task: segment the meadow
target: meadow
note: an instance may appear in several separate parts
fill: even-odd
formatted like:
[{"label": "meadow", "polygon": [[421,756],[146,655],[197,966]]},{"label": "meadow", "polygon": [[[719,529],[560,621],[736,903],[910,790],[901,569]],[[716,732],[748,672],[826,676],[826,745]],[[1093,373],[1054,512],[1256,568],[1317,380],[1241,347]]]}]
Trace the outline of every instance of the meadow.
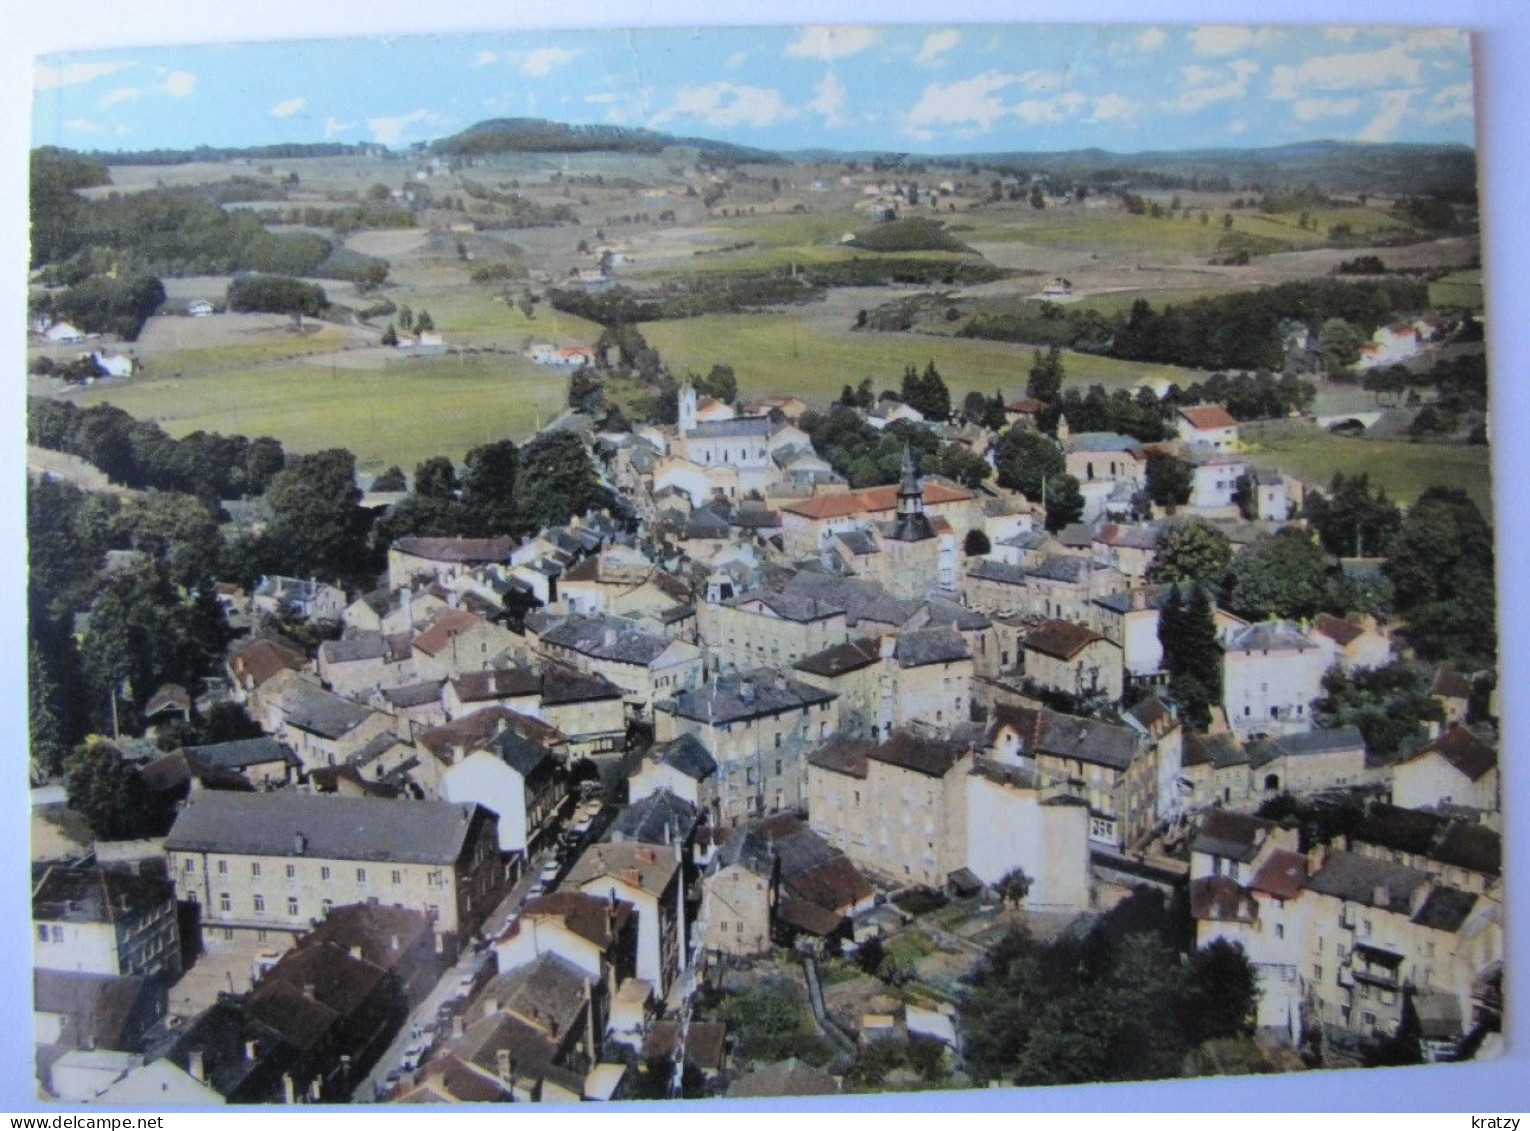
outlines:
[{"label": "meadow", "polygon": [[472,446],[502,438],[524,439],[564,410],[568,374],[533,365],[519,356],[447,356],[394,360],[372,369],[334,368],[318,363],[295,361],[174,378],[151,377],[118,385],[99,385],[75,397],[81,404],[111,403],[138,417],[155,421],[174,437],[201,430],[280,438],[289,451],[304,452],[339,446],[353,451],[361,470],[378,471],[394,463],[408,470],[427,457],[441,453],[458,460]]},{"label": "meadow", "polygon": [[[857,333],[826,328],[795,313],[709,315],[696,318],[641,324],[642,333],[676,375],[689,371],[705,374],[717,362],[732,365],[744,395],[792,394],[821,402],[837,397],[846,383],[854,385],[869,375],[879,389],[898,389],[906,364],[922,367],[933,359],[957,402],[971,389],[988,394],[999,388],[1012,397],[1023,393],[1033,352],[1007,343],[895,333]],[[1068,352],[1062,355],[1068,384],[1102,384],[1108,389],[1131,387],[1144,377],[1160,376],[1185,385],[1197,379],[1193,371]]]},{"label": "meadow", "polygon": [[1438,486],[1463,489],[1491,521],[1492,517],[1491,452],[1487,446],[1428,444],[1397,440],[1347,438],[1316,430],[1286,439],[1271,440],[1243,453],[1252,466],[1286,471],[1311,485],[1325,489],[1336,471],[1349,475],[1365,473],[1399,502],[1410,505],[1427,487]]}]

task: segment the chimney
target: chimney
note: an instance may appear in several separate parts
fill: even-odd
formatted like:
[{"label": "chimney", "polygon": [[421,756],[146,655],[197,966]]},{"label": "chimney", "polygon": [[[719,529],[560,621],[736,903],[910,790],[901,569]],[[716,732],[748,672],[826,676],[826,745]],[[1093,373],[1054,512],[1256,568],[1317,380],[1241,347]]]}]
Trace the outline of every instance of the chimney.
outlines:
[{"label": "chimney", "polygon": [[1426,882],[1415,887],[1410,896],[1409,903],[1409,909],[1410,917],[1417,914],[1433,890],[1433,884]]},{"label": "chimney", "polygon": [[452,1035],[454,1039],[460,1039],[464,1034],[464,1021],[461,1015],[453,1015],[452,1022]]},{"label": "chimney", "polygon": [[1131,607],[1133,611],[1143,611],[1146,607],[1146,594],[1143,588],[1139,587],[1131,590]]},{"label": "chimney", "polygon": [[294,1078],[289,1072],[283,1075],[282,1080],[285,1103],[291,1105],[296,1103],[295,1084]]},{"label": "chimney", "polygon": [[1377,884],[1373,890],[1373,905],[1382,909],[1386,909],[1390,907],[1391,900],[1389,888],[1384,884]]},{"label": "chimney", "polygon": [[512,1066],[511,1055],[509,1049],[498,1049],[496,1055],[496,1073],[500,1081],[509,1084],[511,1080]]},{"label": "chimney", "polygon": [[358,960],[363,960],[363,948],[359,945],[355,945],[349,948],[352,957]]},{"label": "chimney", "polygon": [[499,1003],[492,996],[482,1003],[483,1008],[482,1011],[484,1019],[490,1019],[494,1017],[499,1009]]},{"label": "chimney", "polygon": [[205,1084],[207,1080],[204,1051],[198,1048],[190,1051],[189,1055],[188,1072],[197,1082]]},{"label": "chimney", "polygon": [[390,949],[395,951],[400,949],[401,943],[400,935],[394,934],[390,936]]},{"label": "chimney", "polygon": [[306,854],[307,842],[307,838],[305,834],[299,832],[294,835],[294,854],[300,856]]},{"label": "chimney", "polygon": [[1326,857],[1326,846],[1320,843],[1310,848],[1307,853],[1307,871],[1309,876],[1314,875],[1323,867]]}]

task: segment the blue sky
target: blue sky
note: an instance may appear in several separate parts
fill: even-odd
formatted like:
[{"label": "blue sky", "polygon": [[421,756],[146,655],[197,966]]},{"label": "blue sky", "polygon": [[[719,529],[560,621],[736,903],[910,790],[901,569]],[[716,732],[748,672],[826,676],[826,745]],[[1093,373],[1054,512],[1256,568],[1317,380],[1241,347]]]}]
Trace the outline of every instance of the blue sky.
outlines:
[{"label": "blue sky", "polygon": [[83,52],[46,56],[35,67],[34,144],[113,149],[324,141],[379,142],[395,148],[449,134],[488,117],[525,116],[648,127],[772,148],[823,147],[931,152],[1103,148],[1120,151],[1218,146],[1263,146],[1308,139],[1474,143],[1470,40],[1459,31],[1424,29],[1164,25],[825,26],[453,35]]}]

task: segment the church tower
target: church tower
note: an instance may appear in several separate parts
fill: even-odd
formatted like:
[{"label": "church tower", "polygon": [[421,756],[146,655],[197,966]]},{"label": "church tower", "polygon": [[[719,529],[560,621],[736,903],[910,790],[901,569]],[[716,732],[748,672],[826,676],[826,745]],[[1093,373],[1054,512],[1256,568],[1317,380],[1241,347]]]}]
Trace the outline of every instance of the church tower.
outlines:
[{"label": "church tower", "polygon": [[916,516],[922,516],[924,509],[923,490],[915,470],[910,448],[906,444],[902,462],[900,485],[897,502],[897,514],[900,524],[905,523]]},{"label": "church tower", "polygon": [[697,391],[693,383],[687,382],[680,389],[678,395],[678,420],[679,434],[683,437],[694,433],[697,428]]}]

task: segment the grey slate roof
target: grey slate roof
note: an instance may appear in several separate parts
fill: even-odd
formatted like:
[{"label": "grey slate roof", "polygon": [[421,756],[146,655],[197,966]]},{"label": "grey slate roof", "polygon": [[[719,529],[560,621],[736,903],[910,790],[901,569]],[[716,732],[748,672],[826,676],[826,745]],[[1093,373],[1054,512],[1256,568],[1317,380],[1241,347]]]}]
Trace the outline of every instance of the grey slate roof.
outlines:
[{"label": "grey slate roof", "polygon": [[1086,581],[1093,566],[1087,558],[1068,555],[1049,555],[1027,572],[1031,575],[1042,579],[1078,583]]},{"label": "grey slate roof", "polygon": [[968,576],[979,579],[1017,585],[1024,584],[1027,574],[1025,567],[988,559],[981,559],[970,566],[967,571]]},{"label": "grey slate roof", "polygon": [[727,420],[699,422],[686,438],[705,439],[721,439],[745,437],[765,438],[772,435],[782,427],[763,417],[744,417]]},{"label": "grey slate roof", "polygon": [[585,655],[600,659],[647,666],[663,654],[672,643],[667,636],[645,630],[624,619],[615,617],[571,615],[544,620],[536,627],[544,643],[567,648]]},{"label": "grey slate roof", "polygon": [[[433,801],[395,800],[283,791],[256,793],[196,792],[180,812],[165,842],[166,851],[220,852],[231,855],[304,856],[322,859],[371,860],[450,865],[460,856],[475,815],[482,811],[477,805]],[[303,851],[298,853],[298,836],[304,837]]]},{"label": "grey slate roof", "polygon": [[879,552],[879,547],[874,538],[869,532],[861,530],[850,530],[838,535],[838,540],[850,552],[855,555],[867,555]]},{"label": "grey slate roof", "polygon": [[991,620],[986,614],[943,597],[933,597],[926,601],[925,606],[929,626],[946,626],[961,631],[980,631],[991,626]]},{"label": "grey slate roof", "polygon": [[1478,900],[1475,895],[1445,886],[1436,886],[1430,892],[1423,903],[1412,916],[1413,922],[1428,928],[1454,933],[1461,928]]},{"label": "grey slate roof", "polygon": [[1376,898],[1385,887],[1385,909],[1405,915],[1409,913],[1411,895],[1415,889],[1429,882],[1430,877],[1422,871],[1388,861],[1346,852],[1329,852],[1322,866],[1309,880],[1308,888],[1319,893],[1374,907],[1383,906]]},{"label": "grey slate roof", "polygon": [[831,618],[846,613],[845,607],[837,602],[797,593],[762,590],[752,590],[729,602],[731,608],[758,602],[784,620],[802,623]]},{"label": "grey slate roof", "polygon": [[1258,744],[1250,750],[1250,764],[1257,768],[1279,757],[1318,755],[1358,749],[1363,753],[1366,749],[1364,739],[1356,726],[1347,726],[1337,728],[1313,730],[1272,738]]},{"label": "grey slate roof", "polygon": [[655,745],[650,750],[650,757],[660,764],[671,767],[695,781],[701,781],[716,774],[718,769],[717,762],[698,738],[692,734],[686,734],[668,742]]},{"label": "grey slate roof", "polygon": [[1278,826],[1275,822],[1250,815],[1215,809],[1204,812],[1191,846],[1192,851],[1247,863],[1254,859],[1264,841]]},{"label": "grey slate roof", "polygon": [[878,641],[868,638],[860,638],[832,646],[804,658],[793,665],[794,669],[810,672],[825,677],[834,677],[845,673],[862,669],[878,661],[880,657],[880,645]]},{"label": "grey slate roof", "polygon": [[675,842],[683,842],[691,836],[700,820],[701,812],[697,807],[666,789],[657,791],[623,808],[608,831],[608,839],[656,845],[665,845]]},{"label": "grey slate roof", "polygon": [[1136,450],[1142,446],[1141,442],[1132,437],[1109,432],[1088,432],[1072,434],[1063,444],[1064,450],[1070,452],[1124,452]]},{"label": "grey slate roof", "polygon": [[1073,759],[1124,771],[1130,766],[1137,752],[1136,734],[1129,728],[1064,714],[1043,708],[1040,732],[1036,747],[1038,753]]},{"label": "grey slate roof", "polygon": [[1296,651],[1313,649],[1317,647],[1297,626],[1286,621],[1274,620],[1246,626],[1232,634],[1224,647],[1225,651],[1263,652],[1274,651]]},{"label": "grey slate roof", "polygon": [[673,699],[657,706],[678,716],[709,724],[731,723],[829,702],[837,698],[835,694],[783,676],[771,669],[758,669],[751,672],[719,676],[702,688],[684,690]]},{"label": "grey slate roof", "polygon": [[279,706],[284,718],[289,725],[318,735],[327,739],[336,739],[352,731],[375,713],[372,709],[305,682],[295,681],[282,697]]},{"label": "grey slate roof", "polygon": [[552,761],[553,755],[547,747],[527,739],[515,731],[508,728],[486,744],[487,751],[499,758],[524,778],[528,778],[537,770]]},{"label": "grey slate roof", "polygon": [[400,708],[409,708],[439,702],[444,681],[427,681],[399,687],[384,689],[382,694],[393,705]]},{"label": "grey slate roof", "polygon": [[319,657],[327,664],[335,664],[384,659],[390,654],[384,635],[379,632],[362,631],[331,641],[325,641],[319,645]]},{"label": "grey slate roof", "polygon": [[896,638],[895,657],[901,668],[910,668],[969,659],[971,655],[965,640],[954,629],[946,627],[901,632]]},{"label": "grey slate roof", "polygon": [[239,769],[258,764],[282,761],[294,764],[298,761],[286,745],[271,737],[260,737],[207,745],[185,747],[186,753],[193,756],[200,764],[225,769]]},{"label": "grey slate roof", "polygon": [[846,611],[848,625],[853,627],[863,620],[900,628],[918,613],[922,603],[895,598],[877,583],[861,579],[841,577],[802,569],[786,585],[786,592],[810,596],[842,606]]}]

